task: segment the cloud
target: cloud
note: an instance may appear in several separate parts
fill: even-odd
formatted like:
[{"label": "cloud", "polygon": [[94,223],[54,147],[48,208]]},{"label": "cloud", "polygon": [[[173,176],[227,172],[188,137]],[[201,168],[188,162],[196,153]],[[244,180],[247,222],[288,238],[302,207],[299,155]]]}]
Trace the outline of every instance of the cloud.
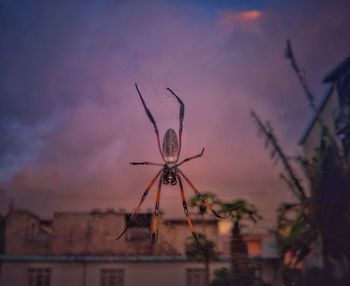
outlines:
[{"label": "cloud", "polygon": [[[10,169],[2,161],[0,170],[7,171],[2,183],[19,204],[47,214],[56,209],[89,209],[95,207],[119,207],[132,208],[157,170],[152,168],[130,166],[128,162],[140,160],[161,161],[152,126],[145,115],[133,84],[137,82],[158,123],[162,135],[168,127],[178,128],[178,105],[164,88],[171,87],[186,103],[182,157],[199,153],[202,147],[207,148],[203,157],[182,168],[202,191],[210,190],[225,198],[247,197],[259,204],[270,219],[279,201],[289,199],[289,193],[278,179],[278,166],[274,170],[249,117],[249,108],[255,108],[262,117],[271,120],[287,150],[294,151],[295,145],[308,117],[307,105],[283,54],[286,36],[292,38],[298,57],[311,76],[309,81],[319,91],[320,70],[326,73],[348,49],[349,37],[344,34],[341,40],[334,32],[345,27],[348,19],[340,5],[323,4],[311,15],[312,8],[296,3],[292,13],[284,10],[288,3],[254,10],[217,9],[212,17],[199,6],[164,2],[99,1],[93,4],[63,3],[21,6],[14,1],[7,1],[1,10],[4,21],[0,54],[3,64],[1,72],[1,128],[2,159],[11,154],[15,167]],[[177,188],[164,188],[161,205],[166,214],[174,215],[182,212]],[[152,192],[144,206],[153,208],[154,198]],[[273,205],[263,205],[262,198]]]},{"label": "cloud", "polygon": [[258,35],[258,34],[262,33],[262,26],[261,26],[264,15],[264,12],[257,10],[250,10],[242,11],[230,10],[228,11],[222,11],[218,13],[217,28],[222,32],[231,34],[234,33],[238,36],[241,34],[244,35],[254,34]]},{"label": "cloud", "polygon": [[229,26],[237,24],[241,22],[250,22],[259,20],[263,15],[263,12],[258,10],[248,10],[246,11],[226,11],[222,13],[221,14],[219,18],[219,23],[224,26]]}]

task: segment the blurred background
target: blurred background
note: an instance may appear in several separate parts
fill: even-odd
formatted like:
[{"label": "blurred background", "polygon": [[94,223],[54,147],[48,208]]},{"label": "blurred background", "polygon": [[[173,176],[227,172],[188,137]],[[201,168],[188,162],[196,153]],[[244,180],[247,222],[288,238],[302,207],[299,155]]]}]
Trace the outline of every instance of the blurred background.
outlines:
[{"label": "blurred background", "polygon": [[[119,1],[115,0],[77,1],[4,1],[0,3],[0,241],[0,285],[27,285],[31,286],[74,285],[128,286],[135,285],[347,285],[350,280],[350,184],[349,159],[350,137],[350,69],[349,2],[344,0],[296,1],[221,0],[215,1]],[[145,189],[161,167],[129,165],[130,161],[148,161],[163,163],[152,125],[146,115],[135,88],[136,82],[158,125],[161,139],[168,128],[179,129],[179,105],[165,88],[171,88],[186,104],[180,160],[197,154],[205,147],[204,156],[180,166],[182,170],[206,199],[207,205],[196,196],[189,184],[184,183],[187,204],[200,244],[193,238],[185,216],[179,186],[162,185],[158,242],[151,244],[151,229],[156,199],[156,186],[150,191],[138,215],[122,238],[115,240],[127,224]],[[208,208],[208,204],[226,219],[217,219]]]}]

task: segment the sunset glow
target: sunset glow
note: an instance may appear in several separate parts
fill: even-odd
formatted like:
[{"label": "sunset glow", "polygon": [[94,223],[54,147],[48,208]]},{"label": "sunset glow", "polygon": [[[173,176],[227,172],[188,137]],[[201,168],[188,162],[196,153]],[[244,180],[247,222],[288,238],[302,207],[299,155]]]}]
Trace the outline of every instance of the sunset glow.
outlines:
[{"label": "sunset glow", "polygon": [[[161,139],[168,128],[178,131],[178,105],[165,88],[172,88],[186,104],[180,161],[205,149],[203,156],[183,166],[183,170],[201,192],[212,191],[223,199],[246,198],[257,206],[264,218],[262,226],[273,226],[278,203],[292,199],[285,185],[278,177],[280,165],[274,166],[260,139],[256,135],[256,129],[249,116],[249,111],[255,108],[264,119],[270,120],[287,152],[299,151],[297,143],[310,117],[310,113],[302,91],[283,55],[286,37],[292,38],[300,60],[317,98],[323,94],[325,89],[321,82],[323,75],[349,53],[348,10],[336,1],[320,1],[316,6],[300,1],[279,1],[275,4],[265,1],[124,1],[94,1],[82,4],[59,1],[48,3],[20,5],[13,1],[5,1],[2,5],[1,18],[4,24],[1,28],[1,121],[0,186],[7,201],[13,200],[18,207],[28,208],[47,217],[57,210],[89,210],[93,208],[134,209],[146,186],[159,169],[153,166],[130,166],[130,161],[145,161],[162,162],[153,128],[143,110],[134,85],[138,83],[158,124]],[[166,216],[184,216],[178,186],[167,187],[162,190],[161,208]],[[154,209],[155,191],[151,191],[143,207]],[[185,184],[186,197],[193,195]]]}]

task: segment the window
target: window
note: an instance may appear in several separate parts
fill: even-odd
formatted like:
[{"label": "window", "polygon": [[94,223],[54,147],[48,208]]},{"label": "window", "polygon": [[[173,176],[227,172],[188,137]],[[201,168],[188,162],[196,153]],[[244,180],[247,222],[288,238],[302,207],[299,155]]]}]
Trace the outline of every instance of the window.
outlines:
[{"label": "window", "polygon": [[124,284],[124,273],[123,269],[101,269],[101,286],[123,286]]},{"label": "window", "polygon": [[199,268],[191,268],[187,269],[187,286],[207,286],[206,281],[206,274],[205,269]]},{"label": "window", "polygon": [[42,267],[40,268],[29,268],[28,271],[28,286],[50,286],[51,284],[51,270],[50,268],[46,268]]}]

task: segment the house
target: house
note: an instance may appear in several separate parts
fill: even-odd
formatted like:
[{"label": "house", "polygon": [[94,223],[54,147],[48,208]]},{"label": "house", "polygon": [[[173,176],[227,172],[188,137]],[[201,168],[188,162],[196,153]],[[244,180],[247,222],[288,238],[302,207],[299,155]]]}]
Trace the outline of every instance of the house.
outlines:
[{"label": "house", "polygon": [[317,108],[317,113],[313,115],[312,119],[305,130],[299,142],[307,159],[311,159],[316,149],[319,145],[321,137],[321,128],[319,124],[317,124],[317,117],[321,118],[323,124],[328,128],[329,132],[339,139],[343,146],[344,152],[349,152],[350,148],[350,56],[341,63],[324,77],[323,83],[330,85]]},{"label": "house", "polygon": [[[350,57],[347,57],[343,62],[338,65],[324,77],[323,82],[329,86],[327,91],[321,100],[316,112],[306,129],[299,142],[303,150],[304,156],[307,160],[311,161],[317,153],[317,149],[320,145],[322,127],[319,120],[325,126],[336,142],[345,158],[349,158],[350,144]],[[322,220],[321,230],[327,230],[323,232],[334,233],[335,228],[341,231],[347,229],[347,224],[339,221],[339,217],[330,217],[330,214],[335,214],[335,209],[342,210],[344,206],[350,207],[350,199],[347,187],[334,170],[330,169],[330,171],[322,174],[323,186],[328,183],[327,187],[323,187],[322,193],[319,188],[317,193],[311,193],[313,199],[317,198],[318,206],[325,213],[331,206],[333,211],[328,211],[328,215],[327,219]],[[311,252],[305,260],[304,265],[305,269],[312,267],[323,268],[325,263],[322,254],[322,250],[321,239],[319,239],[313,247]],[[335,269],[346,269],[349,262],[344,259],[344,264],[340,263]],[[323,240],[329,243],[338,244],[333,240],[326,240],[323,234]],[[337,273],[333,273],[335,277],[341,279],[343,274]],[[333,174],[332,181],[328,178]],[[334,261],[333,264],[339,263]]]},{"label": "house", "polygon": [[[56,286],[66,285],[97,286],[180,285],[202,285],[206,285],[205,278],[205,270],[203,262],[193,261],[186,257],[184,244],[190,235],[186,220],[174,219],[161,219],[159,238],[155,244],[150,244],[150,223],[153,215],[149,213],[142,213],[128,231],[120,240],[116,241],[116,235],[120,233],[131,215],[112,210],[102,211],[96,210],[89,212],[59,212],[54,214],[52,220],[43,220],[28,210],[13,210],[7,215],[5,235],[5,249],[4,254],[0,256],[1,267],[0,274],[0,285]],[[218,221],[193,219],[194,226],[199,230],[204,227],[207,237],[218,245]],[[229,268],[229,256],[221,255],[218,259],[210,263],[211,278],[216,269]],[[271,265],[267,263],[268,271],[262,271],[261,275],[271,280]],[[255,248],[255,255],[259,255]]]},{"label": "house", "polygon": [[[167,232],[173,232],[168,222],[161,223],[158,243],[150,244],[150,233],[149,226],[152,215],[147,213],[139,216],[136,223],[130,226],[130,231],[118,241],[115,240],[117,234],[121,232],[130,215],[111,210],[86,212],[69,212],[55,213],[51,221],[43,220],[31,212],[24,210],[17,210],[10,213],[7,218],[5,236],[5,253],[1,258],[2,262],[1,275],[1,285],[26,285],[30,286],[73,285],[104,285],[108,286],[133,285],[194,285],[204,285],[204,269],[201,263],[188,261],[184,255],[183,243],[179,243],[176,238],[183,239],[187,234],[181,234],[181,227],[176,229],[176,234],[171,242],[166,241]],[[227,262],[223,261],[213,263],[213,270],[217,267],[223,267]],[[208,229],[217,227],[216,223],[208,222]],[[192,280],[191,284],[186,284],[186,280]]]}]

